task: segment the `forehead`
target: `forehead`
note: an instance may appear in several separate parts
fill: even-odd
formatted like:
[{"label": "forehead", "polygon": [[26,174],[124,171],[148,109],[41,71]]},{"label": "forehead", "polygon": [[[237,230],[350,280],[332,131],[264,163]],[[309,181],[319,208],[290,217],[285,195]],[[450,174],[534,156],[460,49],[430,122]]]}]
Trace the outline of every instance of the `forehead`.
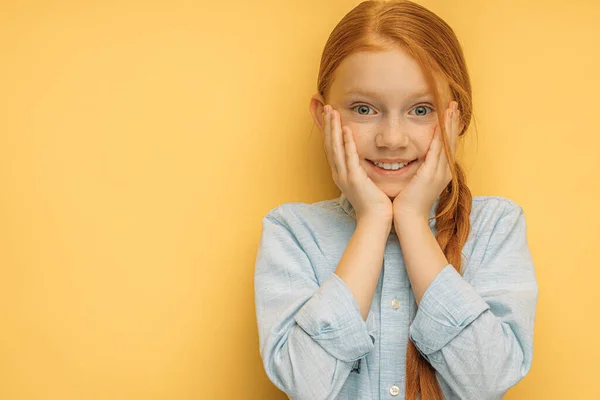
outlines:
[{"label": "forehead", "polygon": [[400,99],[409,96],[431,93],[431,89],[427,84],[425,77],[417,61],[400,48],[383,51],[363,51],[354,53],[346,57],[340,64],[334,74],[330,90],[331,96],[336,97],[344,96],[355,90],[372,93],[384,97],[392,99],[396,98]]}]

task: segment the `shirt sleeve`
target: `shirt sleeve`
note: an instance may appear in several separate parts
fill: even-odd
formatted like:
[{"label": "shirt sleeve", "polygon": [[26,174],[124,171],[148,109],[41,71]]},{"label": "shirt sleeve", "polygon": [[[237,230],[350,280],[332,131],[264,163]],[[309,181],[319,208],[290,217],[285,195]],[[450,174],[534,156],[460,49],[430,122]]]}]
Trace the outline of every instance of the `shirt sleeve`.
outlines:
[{"label": "shirt sleeve", "polygon": [[474,249],[484,253],[470,284],[449,263],[433,280],[422,297],[415,318],[410,327],[410,337],[419,351],[436,370],[443,383],[462,399],[499,399],[528,373],[532,363],[534,322],[538,291],[533,264],[527,241],[525,220],[522,208],[513,202],[507,202],[508,206],[493,228],[485,247]]},{"label": "shirt sleeve", "polygon": [[293,399],[333,399],[341,389],[351,371],[374,347],[374,329],[369,330],[366,325],[374,318],[370,312],[366,323],[362,318],[358,303],[343,280],[333,273],[319,286],[310,260],[285,222],[268,214],[263,220],[263,230],[259,245],[255,269],[255,298],[261,357],[267,376],[281,390]]}]

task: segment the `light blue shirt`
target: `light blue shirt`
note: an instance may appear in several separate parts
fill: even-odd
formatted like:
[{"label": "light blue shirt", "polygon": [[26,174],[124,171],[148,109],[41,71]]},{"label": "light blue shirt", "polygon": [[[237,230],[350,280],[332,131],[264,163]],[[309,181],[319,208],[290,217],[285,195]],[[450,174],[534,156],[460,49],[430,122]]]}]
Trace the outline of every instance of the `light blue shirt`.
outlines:
[{"label": "light blue shirt", "polygon": [[[333,273],[356,227],[355,211],[343,193],[339,198],[309,204],[297,202],[283,204],[269,211],[262,221],[262,231],[256,259],[254,284],[260,351],[266,373],[272,383],[293,399],[404,399],[406,381],[406,352],[409,335],[419,351],[433,366],[446,399],[499,399],[528,373],[532,363],[534,322],[538,291],[533,264],[526,236],[526,224],[522,208],[512,200],[501,197],[473,196],[470,235],[462,250],[463,258],[462,276],[449,263],[430,284],[417,307],[396,232],[392,229],[387,240],[380,277],[366,322],[362,318],[358,304],[345,282]],[[439,196],[429,215],[434,216]],[[435,219],[429,225],[435,235]]]}]

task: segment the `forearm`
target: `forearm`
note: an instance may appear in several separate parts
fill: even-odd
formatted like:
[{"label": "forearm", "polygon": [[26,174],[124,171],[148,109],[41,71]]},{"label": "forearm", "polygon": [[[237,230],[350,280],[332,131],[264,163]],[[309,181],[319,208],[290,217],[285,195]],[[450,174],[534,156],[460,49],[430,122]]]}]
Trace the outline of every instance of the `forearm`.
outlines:
[{"label": "forearm", "polygon": [[[502,398],[507,390],[519,382],[530,370],[533,351],[531,334],[521,330],[512,331],[509,325],[503,322],[488,309],[469,322],[479,310],[468,316],[467,320],[451,327],[440,324],[432,319],[440,316],[436,312],[433,318],[423,317],[411,326],[411,340],[417,343],[420,351],[425,354],[428,361],[439,373],[456,394],[460,393],[460,398],[484,400]],[[438,349],[449,337],[453,338]]]},{"label": "forearm", "polygon": [[363,320],[367,319],[369,311],[382,268],[384,251],[391,225],[377,220],[359,220],[356,228],[340,260],[335,272],[347,285],[358,302]]},{"label": "forearm", "polygon": [[[263,230],[257,254],[254,282],[257,321],[261,356],[268,375],[275,385],[295,399],[315,399],[336,398],[354,365],[369,354],[373,348],[375,328],[373,318],[365,321],[361,318],[359,306],[349,287],[335,274],[331,274],[323,281],[317,282],[310,257],[301,248],[296,237],[285,222],[277,218],[277,212],[282,212],[286,209],[282,207],[263,219]],[[364,373],[361,379],[369,378]]]},{"label": "forearm", "polygon": [[410,337],[420,351],[454,391],[465,399],[498,399],[512,386],[522,379],[530,368],[533,354],[533,325],[535,304],[537,300],[537,285],[535,281],[512,281],[512,292],[501,283],[496,286],[489,281],[485,298],[449,264],[436,277],[421,300],[416,316],[410,326]]},{"label": "forearm", "polygon": [[[499,399],[507,389],[523,378],[530,368],[533,354],[533,330],[538,290],[531,256],[527,242],[525,221],[522,209],[514,203],[490,199],[489,226],[480,229],[486,233],[477,237],[461,270],[468,272],[468,280],[445,258],[425,218],[420,221],[406,217],[396,216],[395,223],[416,299],[419,304],[416,315],[409,328],[410,338],[417,348],[458,396],[465,399]],[[504,207],[501,212],[496,212],[496,207]]]},{"label": "forearm", "polygon": [[266,340],[261,352],[266,373],[272,382],[281,390],[294,399],[304,399],[309,400],[331,398],[337,394],[347,379],[353,365],[353,361],[344,361],[337,359],[330,354],[297,324],[290,329],[284,340],[281,335],[269,336]]},{"label": "forearm", "polygon": [[448,265],[448,261],[445,256],[428,224],[427,219],[422,219],[411,216],[399,216],[395,218],[394,224],[400,243],[408,274],[417,304],[419,303],[423,295],[430,284],[443,268]]}]

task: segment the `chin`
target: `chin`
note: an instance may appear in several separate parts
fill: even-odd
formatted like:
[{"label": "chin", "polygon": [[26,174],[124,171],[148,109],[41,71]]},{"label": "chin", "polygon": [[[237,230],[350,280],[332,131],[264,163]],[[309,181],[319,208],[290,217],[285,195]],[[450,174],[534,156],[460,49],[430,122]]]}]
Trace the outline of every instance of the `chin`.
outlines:
[{"label": "chin", "polygon": [[396,185],[387,185],[385,186],[380,186],[380,189],[392,200],[400,193],[403,188],[403,184],[402,186]]}]

